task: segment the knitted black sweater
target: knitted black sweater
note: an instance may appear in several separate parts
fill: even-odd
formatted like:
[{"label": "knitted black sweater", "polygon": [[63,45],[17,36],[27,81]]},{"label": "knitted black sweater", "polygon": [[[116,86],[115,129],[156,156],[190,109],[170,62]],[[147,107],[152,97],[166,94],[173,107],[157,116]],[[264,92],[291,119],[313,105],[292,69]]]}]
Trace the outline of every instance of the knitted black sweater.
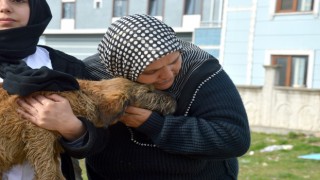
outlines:
[{"label": "knitted black sweater", "polygon": [[238,171],[238,163],[236,158],[244,154],[248,150],[250,143],[250,132],[246,112],[239,94],[232,81],[222,69],[217,60],[213,59],[204,63],[189,79],[178,100],[178,108],[174,115],[170,115],[164,117],[156,113],[152,113],[151,117],[141,126],[137,129],[129,129],[124,125],[119,123],[106,129],[95,129],[90,122],[84,121],[88,129],[88,133],[85,142],[81,148],[74,148],[66,146],[67,151],[76,157],[81,158],[86,157],[87,174],[91,180],[111,180],[115,179],[128,180],[132,179],[141,180],[145,179],[148,180],[182,180],[195,179],[199,180],[214,179],[220,180],[233,179],[237,179]]}]

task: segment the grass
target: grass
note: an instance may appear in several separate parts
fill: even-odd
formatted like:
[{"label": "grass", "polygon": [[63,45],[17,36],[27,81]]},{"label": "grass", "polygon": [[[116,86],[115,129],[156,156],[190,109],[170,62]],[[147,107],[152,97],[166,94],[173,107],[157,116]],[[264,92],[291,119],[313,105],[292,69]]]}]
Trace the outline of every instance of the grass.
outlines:
[{"label": "grass", "polygon": [[88,180],[87,175],[86,177],[86,172],[84,159],[81,159],[80,162],[80,166],[82,170],[82,176],[83,180]]},{"label": "grass", "polygon": [[[238,180],[302,180],[306,179],[311,180],[320,179],[319,166],[320,168],[320,161],[315,160],[301,159],[297,157],[299,156],[314,153],[320,153],[320,138],[294,133],[290,133],[286,135],[257,133],[252,133],[252,140],[250,150],[243,156],[239,158],[239,163],[240,167]],[[292,150],[279,150],[268,152],[260,152],[261,149],[273,145],[292,145]],[[83,160],[81,160],[80,164],[83,170],[83,180],[87,180]]]},{"label": "grass", "polygon": [[[307,136],[302,134],[290,133],[286,135],[269,134],[259,133],[252,133],[252,142],[249,152],[239,159],[240,171],[239,176],[239,180],[298,180],[309,179],[311,180],[320,179],[319,166],[320,168],[320,161],[298,158],[298,156],[314,153],[320,153],[320,139],[312,136]],[[264,148],[273,145],[292,145],[292,150],[279,150],[268,152],[259,152]]]}]

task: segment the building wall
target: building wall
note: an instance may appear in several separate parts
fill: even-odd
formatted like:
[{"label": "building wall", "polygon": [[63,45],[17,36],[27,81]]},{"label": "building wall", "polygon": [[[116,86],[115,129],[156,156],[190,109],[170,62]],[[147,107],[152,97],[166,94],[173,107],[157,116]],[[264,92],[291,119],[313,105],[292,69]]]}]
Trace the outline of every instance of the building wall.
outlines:
[{"label": "building wall", "polygon": [[163,21],[169,25],[169,26],[174,27],[182,27],[182,18],[184,9],[183,8],[184,4],[184,0],[165,0],[164,10],[164,14]]},{"label": "building wall", "polygon": [[221,43],[220,60],[226,70],[232,79],[236,84],[247,84],[247,76],[250,70],[248,67],[250,43],[252,42],[250,38],[250,29],[252,21],[253,13],[252,0],[245,0],[241,1],[233,0],[226,0],[224,6],[224,12],[221,37]]},{"label": "building wall", "polygon": [[319,97],[320,89],[295,88],[291,87],[283,87],[275,86],[274,84],[277,80],[277,66],[264,66],[265,71],[265,80],[263,86],[237,86],[243,100],[247,112],[251,130],[255,131],[259,131],[281,132],[286,133],[291,131],[307,133],[311,134],[315,133],[319,133],[320,123],[320,101]]},{"label": "building wall", "polygon": [[94,8],[93,0],[77,0],[76,3],[76,9],[75,28],[78,29],[101,29],[106,28],[110,23],[111,25],[112,15],[112,5],[113,1],[111,0],[103,0],[102,3],[102,7],[100,8]]},{"label": "building wall", "polygon": [[[89,55],[96,53],[96,49],[108,27],[111,23],[120,17],[113,17],[113,0],[102,0],[102,5],[99,9],[94,8],[93,0],[76,0],[75,9],[74,28],[69,29],[62,27],[62,4],[61,0],[47,0],[51,8],[53,16],[52,20],[40,41],[40,44],[44,44],[60,50],[82,59]],[[214,28],[205,27],[204,29],[200,29],[201,19],[201,15],[192,15],[184,16],[183,13],[185,0],[164,0],[163,11],[163,16],[157,17],[174,28],[173,29],[177,32],[177,37],[188,42],[194,42],[216,57],[219,57],[220,29],[221,18],[216,11],[220,9],[221,0],[214,0],[214,7],[213,18],[216,23]],[[146,14],[148,9],[148,0],[128,0],[128,14],[134,14],[138,13],[142,14]],[[204,8],[203,14],[210,14],[208,11],[212,10],[212,8]],[[204,0],[204,3],[208,4],[212,0]],[[210,40],[214,40],[213,44],[210,44]]]},{"label": "building wall", "polygon": [[129,10],[128,14],[137,14],[135,13],[143,14],[147,14],[148,2],[147,0],[129,0]]},{"label": "building wall", "polygon": [[[320,88],[320,49],[318,45],[320,38],[320,34],[319,1],[316,0],[315,11],[310,13],[301,13],[279,14],[275,14],[275,6],[276,0],[264,1],[266,0],[217,0],[213,1],[209,0],[203,0],[204,4],[202,15],[184,15],[184,6],[185,0],[164,0],[163,12],[163,16],[159,18],[169,25],[173,27],[179,38],[194,43],[219,59],[221,63],[232,79],[237,85],[263,85],[265,77],[263,65],[269,65],[271,61],[270,58],[272,54],[291,54],[298,55],[305,54],[309,55],[309,60],[307,82],[307,88]],[[60,0],[48,0],[53,14],[53,18],[49,25],[45,35],[41,42],[50,46],[58,46],[61,50],[81,58],[85,57],[80,54],[91,54],[97,51],[92,48],[86,48],[85,44],[78,43],[80,39],[89,42],[88,46],[101,41],[86,39],[93,35],[102,37],[109,25],[118,18],[112,18],[113,4],[113,0],[102,0],[102,7],[99,9],[95,9],[91,0],[76,0],[75,26],[74,29],[69,31],[61,28],[61,6],[62,4]],[[128,14],[143,13],[147,13],[148,5],[148,0],[129,0]],[[212,22],[208,23],[201,20],[207,18],[208,14],[214,14]],[[71,45],[76,48],[83,49],[83,51],[76,53],[69,48]],[[59,38],[64,33],[66,40]],[[66,34],[75,34],[69,38]],[[68,46],[64,43],[69,42]]]},{"label": "building wall", "polygon": [[221,35],[221,40],[220,59],[225,69],[230,75],[236,84],[253,85],[263,85],[265,77],[263,65],[270,65],[271,61],[271,55],[275,54],[292,55],[308,55],[309,59],[308,63],[307,88],[320,88],[320,54],[320,49],[318,43],[320,39],[320,32],[319,1],[315,1],[314,12],[298,13],[289,13],[283,14],[275,13],[276,0],[264,1],[266,0],[246,0],[242,1],[232,0],[226,0],[224,6],[224,12],[223,25]]},{"label": "building wall", "polygon": [[257,11],[255,25],[254,36],[253,65],[252,84],[263,84],[263,70],[261,64],[270,64],[271,60],[269,51],[276,51],[280,53],[282,51],[287,54],[291,52],[293,54],[298,54],[299,50],[302,54],[311,52],[312,56],[309,60],[309,66],[308,71],[314,71],[309,77],[308,76],[310,84],[308,84],[309,88],[320,88],[320,78],[319,74],[320,68],[320,57],[319,59],[320,48],[319,44],[320,38],[320,23],[319,14],[309,13],[277,14],[273,14],[275,5],[273,1],[267,1],[259,0],[257,3]]},{"label": "building wall", "polygon": [[[82,60],[89,56],[94,54],[97,53],[97,49],[98,45],[101,41],[104,35],[104,33],[81,33],[77,34],[63,33],[51,33],[49,32],[41,38],[39,44],[43,44],[62,51],[67,53],[78,58],[78,59]],[[190,33],[180,33],[176,36],[179,38],[189,42],[191,42],[191,37]]]},{"label": "building wall", "polygon": [[61,1],[55,0],[47,0],[48,3],[50,7],[52,14],[53,17],[49,24],[47,28],[50,29],[60,29],[61,20],[62,12],[61,14],[62,5]]},{"label": "building wall", "polygon": [[219,58],[221,34],[221,28],[196,28],[194,34],[194,39],[193,43],[199,46],[199,47],[213,55],[214,57]]},{"label": "building wall", "polygon": [[78,58],[82,60],[87,57],[96,53],[97,53],[97,48],[103,36],[103,34],[47,34],[42,41],[44,41],[47,43],[41,43],[49,46],[56,49],[60,50]]}]

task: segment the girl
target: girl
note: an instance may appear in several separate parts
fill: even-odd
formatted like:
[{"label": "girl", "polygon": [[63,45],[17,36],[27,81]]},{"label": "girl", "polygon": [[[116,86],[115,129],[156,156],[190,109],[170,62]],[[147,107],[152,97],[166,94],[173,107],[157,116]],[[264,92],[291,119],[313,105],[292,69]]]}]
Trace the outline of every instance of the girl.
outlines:
[{"label": "girl", "polygon": [[[45,66],[52,69],[72,75],[79,78],[83,78],[87,76],[84,70],[84,64],[79,60],[64,53],[46,46],[37,46],[40,37],[49,23],[52,17],[50,8],[45,0],[0,0],[0,77],[5,79],[6,73],[5,71],[6,67],[17,64],[23,60],[30,68],[36,69]],[[74,116],[69,104],[64,98],[53,94],[52,96],[48,97],[44,103],[51,104],[51,110],[48,111],[53,115],[51,118],[62,122],[68,120],[69,128],[58,127],[59,131],[65,131],[72,135],[65,135],[64,138],[71,141],[82,135],[85,131],[81,122],[78,118]],[[33,179],[33,170],[27,161],[22,164],[14,167],[3,175],[2,179],[17,180],[29,180]],[[70,157],[66,154],[62,154],[61,157],[62,165],[62,169],[66,179],[70,180],[75,179],[72,165]]]}]

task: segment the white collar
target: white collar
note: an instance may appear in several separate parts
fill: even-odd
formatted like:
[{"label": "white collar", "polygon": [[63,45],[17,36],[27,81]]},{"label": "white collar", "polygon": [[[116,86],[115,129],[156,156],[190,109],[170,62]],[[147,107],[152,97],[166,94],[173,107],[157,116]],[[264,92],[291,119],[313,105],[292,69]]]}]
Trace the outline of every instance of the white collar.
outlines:
[{"label": "white collar", "polygon": [[45,66],[51,69],[52,69],[52,66],[49,54],[49,52],[45,49],[41,47],[37,47],[36,52],[33,54],[23,59],[26,62],[28,66],[34,69],[37,69],[43,67],[41,66]]}]

